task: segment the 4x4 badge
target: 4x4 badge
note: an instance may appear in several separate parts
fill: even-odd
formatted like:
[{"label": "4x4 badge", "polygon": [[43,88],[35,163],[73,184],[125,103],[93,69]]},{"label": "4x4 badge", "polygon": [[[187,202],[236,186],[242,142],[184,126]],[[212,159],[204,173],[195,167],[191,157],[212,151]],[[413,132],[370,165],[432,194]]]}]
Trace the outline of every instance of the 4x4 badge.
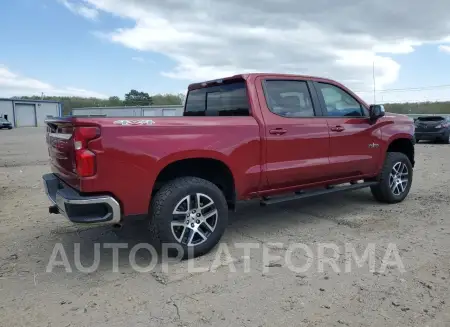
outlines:
[{"label": "4x4 badge", "polygon": [[374,143],[370,143],[372,144],[369,144],[369,148],[378,148],[379,146],[379,144]]},{"label": "4x4 badge", "polygon": [[118,120],[113,122],[115,123],[113,124],[120,125],[153,125],[155,121],[151,120]]}]

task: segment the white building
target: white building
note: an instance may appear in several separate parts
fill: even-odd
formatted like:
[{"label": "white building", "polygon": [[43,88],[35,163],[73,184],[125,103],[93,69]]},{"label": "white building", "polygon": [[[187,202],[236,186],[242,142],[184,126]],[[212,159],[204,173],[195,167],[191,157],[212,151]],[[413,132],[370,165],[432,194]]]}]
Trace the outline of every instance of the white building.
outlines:
[{"label": "white building", "polygon": [[136,117],[149,116],[183,116],[183,105],[176,105],[158,106],[137,106],[127,107],[123,106],[119,107],[97,107],[75,108],[72,109],[72,116],[86,116],[93,115],[97,116],[116,117],[131,117],[138,116]]},{"label": "white building", "polygon": [[6,119],[12,123],[13,127],[30,127],[45,126],[44,120],[50,117],[56,117],[61,116],[62,111],[62,107],[61,103],[56,101],[34,100],[8,99],[0,98],[0,116]]}]

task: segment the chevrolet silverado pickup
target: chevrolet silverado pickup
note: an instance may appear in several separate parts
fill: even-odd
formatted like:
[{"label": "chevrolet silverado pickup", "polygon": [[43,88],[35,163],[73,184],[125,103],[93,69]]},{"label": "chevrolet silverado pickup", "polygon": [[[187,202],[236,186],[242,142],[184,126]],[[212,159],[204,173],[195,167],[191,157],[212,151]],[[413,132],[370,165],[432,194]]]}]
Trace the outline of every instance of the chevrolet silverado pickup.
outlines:
[{"label": "chevrolet silverado pickup", "polygon": [[218,243],[228,223],[228,212],[235,209],[236,203],[241,200],[260,199],[261,206],[314,196],[369,187],[375,199],[385,203],[398,203],[406,197],[411,187],[414,163],[414,124],[407,116],[385,113],[383,105],[369,105],[344,86],[332,80],[317,77],[276,74],[243,74],[222,79],[193,84],[188,88],[183,117],[66,117],[48,120],[46,137],[52,172],[43,176],[46,191],[52,203],[49,209],[51,213],[60,213],[74,223],[121,224],[138,216],[146,216],[150,234],[161,242],[175,244],[195,256],[206,253]]}]

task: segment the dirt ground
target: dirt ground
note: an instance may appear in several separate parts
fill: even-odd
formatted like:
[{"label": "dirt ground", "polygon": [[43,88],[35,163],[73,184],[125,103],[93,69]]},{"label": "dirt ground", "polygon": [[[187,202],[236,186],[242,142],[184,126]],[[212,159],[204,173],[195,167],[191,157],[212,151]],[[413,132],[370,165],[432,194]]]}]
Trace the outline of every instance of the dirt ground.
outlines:
[{"label": "dirt ground", "polygon": [[[49,171],[43,128],[22,128],[0,133],[0,326],[248,326],[450,326],[450,163],[450,145],[419,143],[416,147],[416,167],[411,193],[403,203],[396,205],[382,205],[373,200],[368,189],[262,208],[255,202],[247,203],[233,215],[223,240],[234,260],[230,266],[223,257],[219,268],[198,272],[188,268],[210,268],[216,257],[214,252],[191,261],[171,263],[165,272],[159,264],[151,272],[139,272],[132,269],[130,262],[130,248],[137,243],[150,241],[141,224],[130,225],[117,232],[109,227],[82,228],[69,224],[62,216],[48,214],[49,203],[42,186],[41,175]],[[351,243],[360,255],[369,244],[376,244],[376,272],[370,271],[367,263],[359,269],[354,262],[350,273],[345,270],[346,243]],[[314,263],[306,272],[294,272],[281,258],[269,264],[263,260],[263,245],[270,250],[271,255],[284,256],[288,247],[296,243],[307,244],[313,251],[312,257],[299,250],[292,253],[292,260],[299,268],[309,259]],[[336,243],[340,252],[337,259],[339,271],[326,264],[324,273],[319,270],[318,247],[320,243]],[[45,272],[55,244],[62,244],[73,272],[68,272],[61,266]],[[88,266],[93,262],[95,244],[100,244],[100,266],[94,272],[84,273],[75,268],[74,260],[76,244],[80,244],[82,265]],[[404,272],[392,264],[380,272],[382,261],[389,243],[395,244],[404,266]],[[245,269],[247,261],[242,258],[243,252],[235,243],[251,242],[261,247],[252,251],[249,272]],[[118,266],[114,273],[112,250],[103,246],[109,243],[128,243],[129,249],[120,249]],[[142,251],[135,257],[142,266],[151,259],[147,251]],[[271,242],[281,243],[280,248],[274,246]]]}]

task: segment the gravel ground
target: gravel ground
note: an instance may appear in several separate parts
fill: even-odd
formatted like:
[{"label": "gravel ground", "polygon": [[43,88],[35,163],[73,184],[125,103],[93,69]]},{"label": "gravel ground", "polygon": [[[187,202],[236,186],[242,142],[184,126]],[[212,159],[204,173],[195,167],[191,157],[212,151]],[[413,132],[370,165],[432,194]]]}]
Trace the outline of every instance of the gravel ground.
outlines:
[{"label": "gravel ground", "polygon": [[[415,174],[411,193],[403,203],[396,205],[376,204],[368,189],[263,208],[249,201],[233,216],[223,240],[233,258],[231,263],[224,257],[217,262],[215,252],[194,260],[169,264],[166,271],[159,264],[151,272],[139,272],[133,269],[129,259],[131,246],[149,240],[140,223],[124,227],[120,232],[107,227],[77,228],[58,215],[48,215],[48,202],[41,183],[41,175],[49,171],[43,128],[21,129],[0,132],[0,326],[321,326],[450,326],[450,224],[449,215],[450,149],[449,145],[417,144]],[[345,271],[346,243],[350,243],[361,255],[369,244],[375,244],[376,271],[370,271],[368,262],[358,269],[354,261],[350,272]],[[262,248],[269,249],[270,254],[284,256],[288,247],[296,243],[304,243],[313,250],[308,256],[301,250],[292,251],[292,261],[298,268],[307,262],[314,263],[308,271],[295,272],[284,260],[272,258],[270,265],[264,260]],[[338,247],[337,270],[326,264],[323,272],[319,270],[318,247],[320,243],[333,243]],[[55,244],[61,244],[67,255],[72,272],[61,267],[45,272]],[[402,272],[392,263],[382,270],[382,260],[390,243],[394,243],[406,271]],[[100,245],[100,265],[93,273],[82,273],[75,267],[74,256],[79,252],[84,266],[92,265],[96,243]],[[113,251],[103,246],[109,243],[127,243],[130,248],[119,250],[117,271],[113,272]],[[261,248],[252,251],[250,262],[243,259],[243,250],[236,247],[236,243],[252,242]],[[135,258],[142,266],[151,259],[147,251],[139,251]],[[73,251],[78,245],[82,251]]]}]

